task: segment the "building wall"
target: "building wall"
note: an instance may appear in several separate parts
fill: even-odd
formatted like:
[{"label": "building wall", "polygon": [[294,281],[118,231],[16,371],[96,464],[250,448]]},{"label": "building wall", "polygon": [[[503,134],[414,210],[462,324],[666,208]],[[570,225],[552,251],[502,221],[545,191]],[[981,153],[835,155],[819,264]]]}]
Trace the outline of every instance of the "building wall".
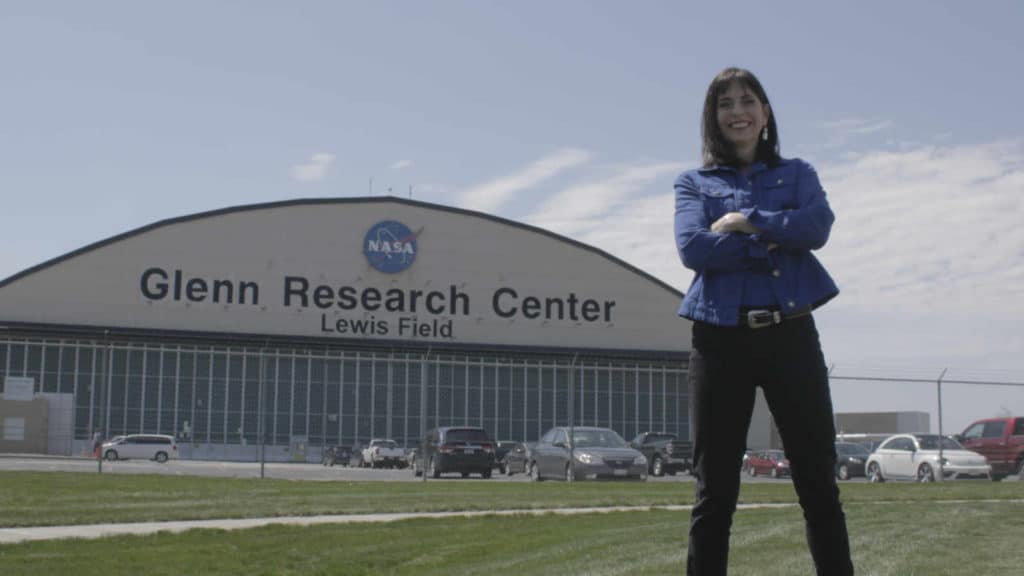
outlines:
[{"label": "building wall", "polygon": [[[0,452],[15,453],[47,453],[48,426],[48,403],[46,399],[40,398],[25,401],[7,400],[0,397]],[[11,428],[16,428],[23,438],[16,438],[10,437]],[[23,425],[11,426],[16,418]]]},{"label": "building wall", "polygon": [[871,413],[836,413],[837,432],[841,434],[885,434],[908,433],[928,433],[930,429],[930,415],[926,412],[875,412]]},{"label": "building wall", "polygon": [[401,350],[240,346],[233,342],[194,344],[169,343],[157,340],[103,342],[69,339],[54,340],[9,338],[0,341],[0,381],[7,375],[34,377],[40,388],[35,392],[73,396],[73,436],[82,447],[98,429],[104,437],[132,433],[165,433],[179,438],[184,458],[253,459],[261,439],[270,447],[271,459],[294,460],[297,445],[305,446],[308,461],[317,461],[322,446],[364,444],[373,437],[387,436],[406,446],[414,446],[428,428],[440,425],[483,425],[496,439],[535,440],[549,427],[571,423],[611,427],[627,438],[647,430],[667,430],[689,438],[689,398],[686,387],[685,358],[546,354],[522,351],[438,350]]}]

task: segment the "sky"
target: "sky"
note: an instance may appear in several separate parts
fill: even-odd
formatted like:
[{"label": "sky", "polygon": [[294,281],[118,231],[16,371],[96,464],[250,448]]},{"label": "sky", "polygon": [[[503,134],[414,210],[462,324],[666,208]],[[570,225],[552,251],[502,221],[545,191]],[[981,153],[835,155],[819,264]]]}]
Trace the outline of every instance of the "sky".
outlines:
[{"label": "sky", "polygon": [[[803,157],[816,167],[837,217],[829,243],[817,255],[839,284],[842,294],[815,314],[829,366],[836,412],[926,410],[937,429],[937,379],[1024,383],[1024,103],[1023,3],[1018,1],[702,2],[654,1],[311,1],[47,2],[4,0],[0,5],[0,279],[95,241],[164,219],[232,206],[294,199],[391,195],[481,211],[540,227],[605,250],[685,292],[692,277],[676,256],[672,228],[674,177],[700,162],[700,113],[708,83],[725,66],[747,67],[761,78],[773,107],[784,157]],[[943,384],[943,431],[958,431],[977,418],[1024,412],[1024,387]],[[925,383],[853,380],[864,377],[917,379]]]}]

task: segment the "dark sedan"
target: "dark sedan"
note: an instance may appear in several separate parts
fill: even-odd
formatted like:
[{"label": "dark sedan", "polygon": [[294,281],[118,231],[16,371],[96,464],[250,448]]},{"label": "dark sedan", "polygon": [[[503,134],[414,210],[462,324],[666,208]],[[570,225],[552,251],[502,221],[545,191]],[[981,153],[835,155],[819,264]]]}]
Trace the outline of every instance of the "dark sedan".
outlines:
[{"label": "dark sedan", "polygon": [[505,454],[501,462],[501,468],[507,476],[511,476],[517,473],[527,473],[531,444],[516,442]]},{"label": "dark sedan", "polygon": [[624,439],[611,429],[595,427],[556,427],[548,431],[532,448],[530,459],[530,473],[533,480],[538,481],[549,478],[571,481],[578,479],[623,479],[646,480],[648,463],[643,454],[629,446]]},{"label": "dark sedan", "polygon": [[843,442],[837,442],[835,446],[837,457],[835,471],[836,469],[836,477],[842,480],[847,480],[854,477],[865,477],[865,466],[870,453],[868,447],[862,444]]}]

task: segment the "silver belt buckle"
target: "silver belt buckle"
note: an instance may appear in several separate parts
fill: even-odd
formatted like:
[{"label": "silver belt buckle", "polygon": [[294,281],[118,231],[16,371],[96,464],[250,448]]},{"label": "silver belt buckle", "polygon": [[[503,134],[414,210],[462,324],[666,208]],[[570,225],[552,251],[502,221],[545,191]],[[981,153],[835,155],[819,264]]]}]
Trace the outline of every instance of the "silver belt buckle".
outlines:
[{"label": "silver belt buckle", "polygon": [[747,324],[750,329],[757,329],[781,323],[781,314],[779,311],[763,310],[752,310],[747,312]]}]

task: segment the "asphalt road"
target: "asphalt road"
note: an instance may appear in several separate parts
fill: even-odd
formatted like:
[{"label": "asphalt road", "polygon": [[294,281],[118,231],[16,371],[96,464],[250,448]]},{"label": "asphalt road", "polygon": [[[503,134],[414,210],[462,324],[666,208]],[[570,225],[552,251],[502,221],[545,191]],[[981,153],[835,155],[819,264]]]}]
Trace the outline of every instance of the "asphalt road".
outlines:
[{"label": "asphalt road", "polygon": [[[238,462],[191,460],[172,460],[165,463],[137,460],[103,461],[101,466],[95,459],[9,454],[0,454],[0,471],[52,471],[91,472],[109,474],[161,474],[195,476],[250,478],[261,478],[261,466],[259,462]],[[268,462],[263,465],[262,477],[279,479],[319,481],[421,481],[408,469],[380,469],[356,468],[341,466],[328,467],[317,464]],[[688,474],[678,474],[674,476],[650,477],[649,482],[692,483],[694,478]],[[525,474],[516,474],[510,477],[500,474],[495,469],[494,476],[487,482],[526,482],[530,479]],[[744,474],[743,481],[756,483],[789,482],[787,478],[775,480],[762,476],[751,478]],[[446,475],[439,480],[430,479],[427,481],[465,481],[457,475]],[[472,476],[469,481],[483,481],[477,476]],[[862,477],[850,482],[865,482]]]}]

